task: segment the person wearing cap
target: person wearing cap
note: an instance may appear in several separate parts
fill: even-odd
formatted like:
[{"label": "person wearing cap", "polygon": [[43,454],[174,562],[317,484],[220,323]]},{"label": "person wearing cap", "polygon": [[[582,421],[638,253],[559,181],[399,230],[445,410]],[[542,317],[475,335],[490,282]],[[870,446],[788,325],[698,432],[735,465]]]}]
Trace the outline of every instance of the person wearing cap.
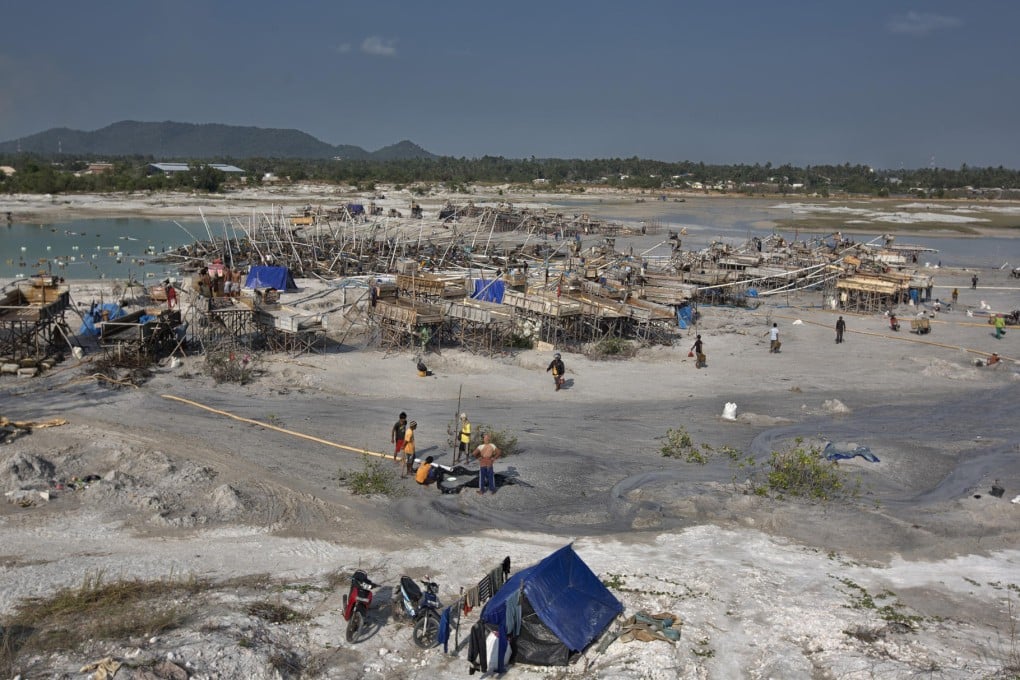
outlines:
[{"label": "person wearing cap", "polygon": [[547,368],[547,372],[552,371],[556,391],[560,390],[563,383],[563,377],[565,373],[565,366],[563,361],[562,361],[560,353],[556,353],[553,360],[552,360]]},{"label": "person wearing cap", "polygon": [[417,421],[411,421],[407,426],[404,438],[404,447],[403,451],[405,458],[405,468],[400,477],[405,477],[412,473],[413,464],[415,455],[415,432],[417,425]]},{"label": "person wearing cap", "polygon": [[404,411],[399,414],[398,420],[393,426],[391,430],[391,443],[395,444],[393,458],[394,462],[399,462],[399,454],[404,450],[404,440],[407,427],[407,416]]},{"label": "person wearing cap", "polygon": [[466,413],[461,413],[459,417],[460,419],[460,428],[458,438],[458,448],[454,459],[454,463],[458,463],[462,455],[467,461],[467,450],[471,437],[471,426]]}]

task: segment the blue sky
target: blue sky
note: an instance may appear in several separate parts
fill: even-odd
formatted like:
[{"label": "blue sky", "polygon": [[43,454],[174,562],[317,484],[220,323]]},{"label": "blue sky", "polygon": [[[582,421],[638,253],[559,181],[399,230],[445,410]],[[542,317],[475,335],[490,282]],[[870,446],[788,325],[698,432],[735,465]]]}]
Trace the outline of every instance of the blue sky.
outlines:
[{"label": "blue sky", "polygon": [[320,2],[247,0],[243,2],[7,0],[2,8],[3,39],[0,43],[0,141],[63,126],[90,131],[120,120],[206,122],[300,129],[332,144],[353,144],[372,150],[407,138],[438,155],[585,158],[632,157],[713,163],[864,163],[877,168],[987,166],[1020,167],[1020,37],[1020,3],[1013,0],[958,2],[936,0],[731,2],[559,1]]}]

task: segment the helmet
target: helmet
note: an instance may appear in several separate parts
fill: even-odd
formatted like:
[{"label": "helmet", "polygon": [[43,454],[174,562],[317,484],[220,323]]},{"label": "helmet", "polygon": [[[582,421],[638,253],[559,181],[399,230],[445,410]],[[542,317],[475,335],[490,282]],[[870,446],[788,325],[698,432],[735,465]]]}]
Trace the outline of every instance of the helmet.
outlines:
[{"label": "helmet", "polygon": [[460,419],[465,420],[467,419],[467,414],[465,413],[461,413],[460,415]]},{"label": "helmet", "polygon": [[555,353],[554,358],[556,359],[560,359],[561,357],[560,353]]},{"label": "helmet", "polygon": [[412,420],[408,425],[409,428],[413,429],[417,427],[417,422]]}]

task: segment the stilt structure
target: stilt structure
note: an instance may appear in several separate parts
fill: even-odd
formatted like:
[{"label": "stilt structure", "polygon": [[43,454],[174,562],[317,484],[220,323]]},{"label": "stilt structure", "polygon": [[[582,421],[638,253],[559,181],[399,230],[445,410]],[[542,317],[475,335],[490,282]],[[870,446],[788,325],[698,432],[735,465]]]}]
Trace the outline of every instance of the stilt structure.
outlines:
[{"label": "stilt structure", "polygon": [[71,333],[65,321],[65,313],[70,307],[69,286],[58,282],[57,276],[37,276],[16,283],[14,287],[6,291],[0,299],[0,357],[8,358],[13,361],[44,356],[52,352],[69,349]]}]

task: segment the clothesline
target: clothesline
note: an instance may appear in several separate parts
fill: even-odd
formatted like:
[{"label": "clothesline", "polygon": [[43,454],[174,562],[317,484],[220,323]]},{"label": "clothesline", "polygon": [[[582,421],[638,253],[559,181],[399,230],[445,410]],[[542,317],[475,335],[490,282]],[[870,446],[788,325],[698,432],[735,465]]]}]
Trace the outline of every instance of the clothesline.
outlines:
[{"label": "clothesline", "polygon": [[449,628],[453,627],[455,631],[455,650],[459,645],[459,632],[461,615],[469,613],[473,608],[483,604],[496,594],[506,581],[511,569],[511,557],[507,556],[495,567],[488,572],[478,583],[467,588],[461,588],[460,595],[456,601],[444,609],[441,615],[440,629],[438,642],[444,644],[444,653],[448,651]]}]

